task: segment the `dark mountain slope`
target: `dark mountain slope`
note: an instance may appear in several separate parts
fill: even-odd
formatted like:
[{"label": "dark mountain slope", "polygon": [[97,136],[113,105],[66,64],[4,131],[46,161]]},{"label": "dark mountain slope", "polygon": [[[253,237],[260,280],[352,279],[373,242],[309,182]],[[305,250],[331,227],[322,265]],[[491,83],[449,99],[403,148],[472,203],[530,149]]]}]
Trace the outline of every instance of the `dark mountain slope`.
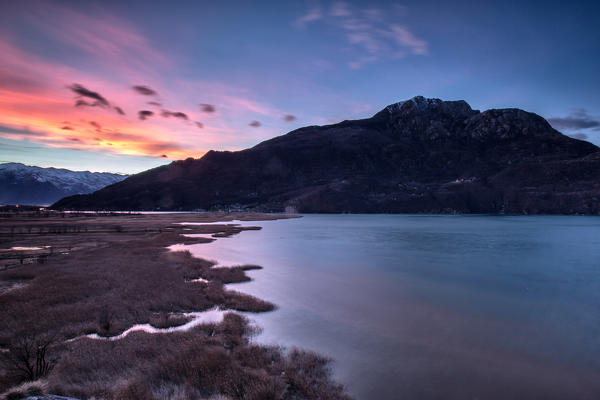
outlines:
[{"label": "dark mountain slope", "polygon": [[180,161],[138,174],[90,195],[67,197],[54,205],[58,208],[93,209],[186,210],[197,209],[247,208],[278,211],[291,207],[300,212],[437,212],[578,213],[598,213],[600,194],[600,149],[590,143],[570,138],[556,131],[542,117],[516,109],[490,110],[480,113],[463,101],[446,101],[417,97],[408,101],[390,105],[371,118],[324,126],[309,126],[261,143],[252,148],[237,152],[208,152],[202,159]]}]

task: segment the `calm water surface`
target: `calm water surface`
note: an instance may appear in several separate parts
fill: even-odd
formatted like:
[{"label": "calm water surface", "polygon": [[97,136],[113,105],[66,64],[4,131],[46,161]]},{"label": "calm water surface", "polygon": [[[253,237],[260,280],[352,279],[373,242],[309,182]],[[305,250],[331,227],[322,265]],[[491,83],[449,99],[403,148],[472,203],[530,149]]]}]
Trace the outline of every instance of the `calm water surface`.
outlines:
[{"label": "calm water surface", "polygon": [[468,216],[346,215],[307,215],[303,218],[253,223],[264,228],[260,231],[249,231],[208,244],[185,246],[197,256],[216,260],[225,265],[252,263],[262,265],[264,270],[250,272],[253,282],[228,286],[278,304],[275,312],[249,315],[264,330],[256,341],[311,349],[334,358],[334,374],[355,397],[363,399],[496,399],[519,398],[560,399],[600,399],[600,217],[539,216],[529,217]]}]

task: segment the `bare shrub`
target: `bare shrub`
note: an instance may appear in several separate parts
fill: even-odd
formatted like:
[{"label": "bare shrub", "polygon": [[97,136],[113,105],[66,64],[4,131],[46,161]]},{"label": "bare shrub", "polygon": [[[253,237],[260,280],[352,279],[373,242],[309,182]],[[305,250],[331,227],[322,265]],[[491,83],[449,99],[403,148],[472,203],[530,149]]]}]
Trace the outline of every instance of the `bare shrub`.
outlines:
[{"label": "bare shrub", "polygon": [[107,308],[103,308],[98,315],[98,334],[104,336],[110,336],[111,330],[114,328],[113,323],[114,317],[114,313]]},{"label": "bare shrub", "polygon": [[8,367],[19,379],[30,381],[34,381],[47,375],[52,369],[55,362],[48,353],[49,350],[55,342],[54,337],[50,336],[40,336],[32,334],[27,334],[16,338],[9,344],[8,351],[1,353]]},{"label": "bare shrub", "polygon": [[34,385],[32,385],[26,390],[25,394],[28,396],[38,396],[43,394],[43,391],[41,387]]},{"label": "bare shrub", "polygon": [[260,369],[266,366],[270,366],[279,365],[283,363],[282,349],[275,346],[260,346],[251,344],[249,345],[240,347],[236,349],[233,355],[237,361],[244,367]]},{"label": "bare shrub", "polygon": [[293,348],[290,352],[286,360],[284,374],[287,386],[286,397],[297,398],[309,398],[330,399],[349,398],[343,392],[343,388],[341,385],[334,383],[331,379],[330,360],[313,352]]},{"label": "bare shrub", "polygon": [[247,318],[238,314],[230,312],[225,314],[222,321],[217,328],[217,332],[223,337],[223,347],[230,349],[248,343],[248,338],[254,335],[258,332],[256,328],[249,324],[249,322]]},{"label": "bare shrub", "polygon": [[17,391],[12,391],[5,396],[6,400],[20,400],[24,398],[25,396],[25,394],[21,392]]}]

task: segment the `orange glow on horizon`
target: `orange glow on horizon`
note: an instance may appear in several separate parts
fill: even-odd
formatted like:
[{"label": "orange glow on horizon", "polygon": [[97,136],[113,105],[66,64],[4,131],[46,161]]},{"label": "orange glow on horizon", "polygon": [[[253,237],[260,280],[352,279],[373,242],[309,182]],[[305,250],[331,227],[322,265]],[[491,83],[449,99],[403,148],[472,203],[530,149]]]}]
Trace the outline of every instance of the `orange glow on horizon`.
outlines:
[{"label": "orange glow on horizon", "polygon": [[[59,29],[37,10],[36,20],[49,38],[78,57],[58,59],[29,51],[16,38],[0,33],[0,138],[27,141],[51,148],[75,149],[94,152],[175,159],[201,156],[209,150],[237,150],[282,133],[265,123],[267,119],[278,124],[287,113],[252,99],[252,94],[246,89],[208,80],[187,80],[179,78],[173,56],[157,48],[127,21],[108,15],[89,16],[57,5],[44,5],[44,13],[66,19],[70,22]],[[134,90],[136,85],[153,88],[148,94]],[[81,60],[99,68],[83,68],[78,64]],[[248,127],[252,120],[261,120],[260,128]],[[207,110],[202,103],[210,103]]]}]

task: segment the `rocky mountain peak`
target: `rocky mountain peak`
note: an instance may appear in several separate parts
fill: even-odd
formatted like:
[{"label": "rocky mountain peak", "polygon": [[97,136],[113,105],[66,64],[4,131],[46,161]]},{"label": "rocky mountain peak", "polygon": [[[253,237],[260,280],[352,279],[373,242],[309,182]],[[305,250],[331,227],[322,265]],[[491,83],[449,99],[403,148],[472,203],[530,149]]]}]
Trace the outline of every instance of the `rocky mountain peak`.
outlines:
[{"label": "rocky mountain peak", "polygon": [[477,110],[473,110],[468,103],[463,100],[453,101],[445,101],[435,98],[426,98],[422,96],[416,96],[408,100],[392,104],[388,106],[374,116],[372,119],[385,120],[388,128],[392,130],[396,135],[426,139],[436,139],[441,137],[460,136],[464,134],[464,127],[468,119],[481,113]]},{"label": "rocky mountain peak", "polygon": [[467,124],[466,128],[469,132],[471,137],[481,139],[492,137],[499,139],[509,139],[519,137],[558,137],[562,135],[559,132],[553,129],[545,119],[536,114],[513,108],[507,109],[491,109],[470,118]]},{"label": "rocky mountain peak", "polygon": [[481,112],[474,110],[465,101],[445,101],[418,96],[409,100],[389,105],[371,118],[342,122],[330,125],[304,127],[264,142],[246,150],[234,152],[209,152],[201,159],[175,163],[141,173],[89,195],[65,198],[54,205],[58,208],[75,208],[185,210],[252,209],[266,211],[282,211],[289,206],[301,212],[374,212],[573,213],[600,214],[600,183],[599,149],[593,144],[569,138],[556,131],[540,116],[517,109],[504,109]]},{"label": "rocky mountain peak", "polygon": [[437,98],[428,98],[421,96],[416,96],[408,100],[395,103],[389,105],[377,114],[378,115],[387,113],[391,117],[402,115],[407,116],[417,114],[431,115],[432,114],[451,114],[455,117],[463,117],[467,118],[480,112],[476,110],[473,110],[467,102],[463,100],[453,101],[444,101]]}]

